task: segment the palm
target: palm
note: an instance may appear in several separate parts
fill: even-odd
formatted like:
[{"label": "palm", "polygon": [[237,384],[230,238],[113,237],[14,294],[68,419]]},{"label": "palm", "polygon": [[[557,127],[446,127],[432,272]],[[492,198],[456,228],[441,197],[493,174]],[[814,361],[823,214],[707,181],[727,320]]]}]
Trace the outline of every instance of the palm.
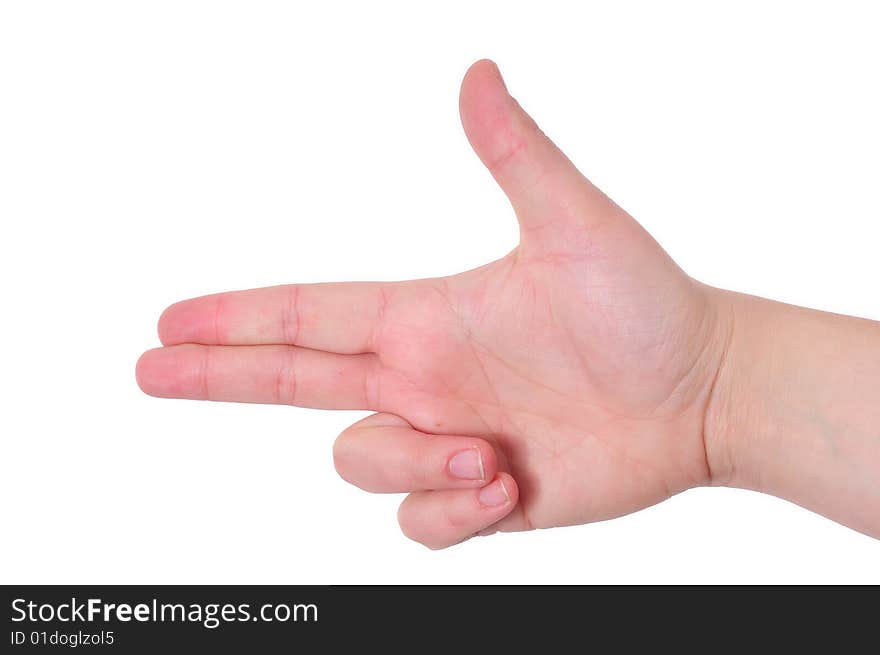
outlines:
[{"label": "palm", "polygon": [[[506,257],[481,268],[449,278],[389,284],[371,283],[279,287],[204,297],[175,305],[163,317],[159,330],[166,348],[147,353],[139,365],[140,384],[153,395],[253,402],[279,402],[314,407],[371,409],[381,413],[353,427],[337,446],[337,467],[346,478],[372,491],[414,491],[401,508],[401,523],[409,535],[432,546],[446,546],[479,531],[516,530],[595,521],[636,510],[708,478],[702,438],[703,411],[719,361],[716,316],[700,286],[685,276],[642,228],[580,175],[506,93],[494,66],[481,61],[472,68],[462,88],[462,118],[472,145],[510,197],[521,223],[522,244]],[[480,451],[479,474],[454,481],[437,465],[463,449]],[[476,492],[493,480],[501,481],[499,504],[477,502]]]},{"label": "palm", "polygon": [[[711,360],[703,347],[710,342],[712,323],[691,320],[707,312],[698,289],[677,270],[653,242],[645,242],[657,266],[647,272],[669,278],[662,286],[676,297],[660,298],[623,271],[611,270],[595,257],[569,261],[525,261],[518,250],[492,264],[452,278],[416,282],[389,295],[386,316],[391,317],[377,337],[377,350],[390,372],[383,390],[397,400],[392,409],[425,432],[489,436],[496,444],[521,490],[520,510],[507,521],[509,527],[545,527],[579,523],[619,515],[660,500],[706,478],[705,462],[701,454],[701,408]],[[680,470],[669,471],[657,457],[684,463]]]}]

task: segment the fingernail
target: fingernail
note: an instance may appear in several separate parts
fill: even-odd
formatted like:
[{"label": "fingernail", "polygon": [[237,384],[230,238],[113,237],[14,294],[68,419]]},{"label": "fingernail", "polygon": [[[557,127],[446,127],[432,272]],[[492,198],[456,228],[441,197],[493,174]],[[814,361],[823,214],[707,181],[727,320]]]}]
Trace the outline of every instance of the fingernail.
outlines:
[{"label": "fingernail", "polygon": [[506,83],[498,65],[492,60],[492,64],[496,76],[501,83],[505,90],[507,90]]},{"label": "fingernail", "polygon": [[450,475],[455,478],[466,480],[482,480],[485,476],[480,449],[475,447],[460,452],[454,455],[449,461],[448,467]]},{"label": "fingernail", "polygon": [[486,507],[497,507],[505,504],[510,501],[509,495],[500,477],[490,484],[480,490],[478,497],[480,504]]}]

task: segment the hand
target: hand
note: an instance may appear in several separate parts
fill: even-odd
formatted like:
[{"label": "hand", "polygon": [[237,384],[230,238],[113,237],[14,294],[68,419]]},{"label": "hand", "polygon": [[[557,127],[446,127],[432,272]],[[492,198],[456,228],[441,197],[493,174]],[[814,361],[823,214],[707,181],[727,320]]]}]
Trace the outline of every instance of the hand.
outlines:
[{"label": "hand", "polygon": [[346,480],[373,492],[410,492],[399,510],[400,524],[407,535],[433,548],[449,546],[478,533],[523,530],[598,521],[635,511],[691,487],[709,483],[714,476],[704,440],[707,410],[731,332],[731,317],[716,291],[689,279],[637,223],[584,178],[509,96],[495,64],[484,60],[472,65],[463,82],[459,107],[469,141],[511,201],[520,223],[521,245],[502,259],[454,277],[406,282],[294,285],[206,296],[173,305],[162,316],[158,330],[164,347],[144,353],[136,370],[141,388],[154,396],[296,405],[332,409],[367,409],[379,412],[345,430],[333,448],[337,469]]}]

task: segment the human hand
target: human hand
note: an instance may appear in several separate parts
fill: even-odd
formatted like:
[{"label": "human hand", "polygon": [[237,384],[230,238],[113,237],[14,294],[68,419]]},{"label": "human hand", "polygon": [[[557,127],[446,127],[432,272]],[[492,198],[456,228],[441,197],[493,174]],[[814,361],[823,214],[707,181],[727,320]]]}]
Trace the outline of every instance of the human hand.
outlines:
[{"label": "human hand", "polygon": [[715,291],[687,277],[639,224],[586,180],[510,97],[494,64],[483,60],[473,65],[463,81],[460,104],[463,125],[471,144],[508,196],[520,222],[521,244],[501,260],[456,276],[399,283],[344,283],[284,286],[206,296],[172,305],[163,315],[158,328],[163,347],[143,354],[136,373],[142,389],[153,396],[296,405],[332,409],[367,409],[379,412],[345,430],[333,447],[337,470],[347,481],[373,492],[410,492],[400,508],[399,521],[406,535],[433,548],[450,546],[475,534],[577,524],[621,516],[713,479],[704,436],[706,413],[731,331],[731,317]]}]

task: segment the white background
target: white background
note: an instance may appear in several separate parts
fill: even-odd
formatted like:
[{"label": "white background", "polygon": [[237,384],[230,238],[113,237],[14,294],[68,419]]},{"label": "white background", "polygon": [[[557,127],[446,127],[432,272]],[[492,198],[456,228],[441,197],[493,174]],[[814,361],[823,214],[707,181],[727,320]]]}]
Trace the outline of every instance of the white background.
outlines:
[{"label": "white background", "polygon": [[726,3],[726,10],[704,4],[450,2],[436,3],[105,2],[4,2],[0,7],[0,273],[3,284],[0,329],[0,583],[307,583],[880,582],[880,543],[773,497],[738,490],[697,489],[629,517],[594,525],[480,539],[437,553],[404,539],[396,527],[397,496],[371,496],[345,484],[332,469],[331,440],[361,413],[159,400],[141,394],[133,377],[140,351],[156,345],[155,321],[165,305],[208,292],[289,282],[425,277],[458,272],[501,256],[516,244],[516,223],[505,199],[470,151],[457,120],[458,83],[472,60],[490,56],[499,63],[513,93],[583,170],[648,228],[690,274],[708,283],[834,311],[880,318],[878,243],[880,236],[879,20],[867,3]]}]

